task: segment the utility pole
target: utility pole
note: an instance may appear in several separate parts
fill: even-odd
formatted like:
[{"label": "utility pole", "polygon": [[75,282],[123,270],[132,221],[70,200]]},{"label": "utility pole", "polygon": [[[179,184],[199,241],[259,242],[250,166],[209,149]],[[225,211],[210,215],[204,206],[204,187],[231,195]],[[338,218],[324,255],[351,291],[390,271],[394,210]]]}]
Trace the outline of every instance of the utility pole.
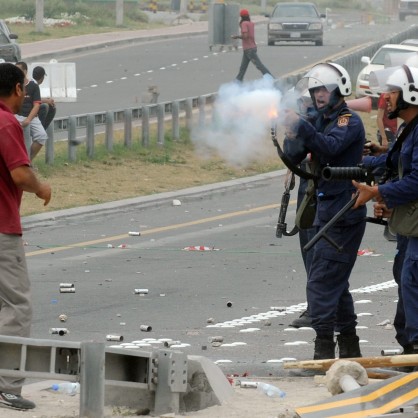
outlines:
[{"label": "utility pole", "polygon": [[116,0],[116,26],[121,26],[123,25],[124,11],[124,0]]},{"label": "utility pole", "polygon": [[44,32],[44,26],[43,22],[44,16],[44,0],[36,0],[36,9],[35,28],[36,32]]}]

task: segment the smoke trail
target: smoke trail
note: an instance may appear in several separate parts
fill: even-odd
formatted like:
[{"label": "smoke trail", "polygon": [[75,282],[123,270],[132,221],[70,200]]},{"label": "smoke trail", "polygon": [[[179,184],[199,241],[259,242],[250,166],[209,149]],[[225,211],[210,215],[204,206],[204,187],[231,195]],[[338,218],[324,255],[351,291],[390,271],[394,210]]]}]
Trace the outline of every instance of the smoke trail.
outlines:
[{"label": "smoke trail", "polygon": [[239,167],[244,167],[254,161],[268,156],[275,152],[269,136],[272,120],[277,114],[283,94],[274,86],[274,80],[270,78],[264,78],[252,83],[239,84],[234,82],[222,85],[219,90],[217,99],[214,105],[212,122],[203,128],[192,130],[192,140],[195,144],[197,152],[202,156],[210,156],[217,155],[232,165]]}]

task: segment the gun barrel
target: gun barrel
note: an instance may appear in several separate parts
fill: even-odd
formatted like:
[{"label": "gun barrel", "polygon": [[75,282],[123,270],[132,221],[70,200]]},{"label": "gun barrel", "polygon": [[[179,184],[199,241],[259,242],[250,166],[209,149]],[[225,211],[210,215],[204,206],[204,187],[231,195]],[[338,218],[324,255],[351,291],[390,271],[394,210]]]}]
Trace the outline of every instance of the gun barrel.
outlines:
[{"label": "gun barrel", "polygon": [[329,166],[323,168],[322,173],[322,178],[327,181],[346,180],[354,180],[364,182],[369,178],[370,174],[368,170],[364,168],[360,167],[327,167]]}]

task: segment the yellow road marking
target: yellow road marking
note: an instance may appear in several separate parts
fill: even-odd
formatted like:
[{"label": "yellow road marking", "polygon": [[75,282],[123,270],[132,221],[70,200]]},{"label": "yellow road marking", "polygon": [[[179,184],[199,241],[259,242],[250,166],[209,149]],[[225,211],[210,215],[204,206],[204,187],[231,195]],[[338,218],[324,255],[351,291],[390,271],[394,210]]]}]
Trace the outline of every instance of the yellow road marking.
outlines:
[{"label": "yellow road marking", "polygon": [[[221,220],[263,211],[275,208],[280,205],[276,203],[269,205],[228,213],[207,218],[204,218],[193,221],[160,227],[154,228],[147,230],[141,231],[141,236],[153,234],[188,227]],[[26,253],[26,257],[36,256],[53,252],[54,253],[74,248],[84,247],[122,239],[129,237],[127,233],[93,240],[81,242],[69,245],[59,246],[38,250]],[[289,201],[289,204],[295,204],[297,200]]]}]

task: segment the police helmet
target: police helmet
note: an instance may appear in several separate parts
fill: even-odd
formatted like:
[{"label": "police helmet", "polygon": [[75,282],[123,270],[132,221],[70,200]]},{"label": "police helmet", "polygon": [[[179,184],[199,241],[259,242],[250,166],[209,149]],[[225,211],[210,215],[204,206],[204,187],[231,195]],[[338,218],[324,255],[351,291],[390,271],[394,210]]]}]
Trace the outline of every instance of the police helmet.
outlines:
[{"label": "police helmet", "polygon": [[338,95],[345,97],[351,95],[352,90],[350,77],[345,68],[340,65],[335,63],[328,62],[326,63],[321,63],[314,66],[303,78],[308,78],[308,88],[310,91],[318,87],[325,87],[329,92],[336,91]]}]

